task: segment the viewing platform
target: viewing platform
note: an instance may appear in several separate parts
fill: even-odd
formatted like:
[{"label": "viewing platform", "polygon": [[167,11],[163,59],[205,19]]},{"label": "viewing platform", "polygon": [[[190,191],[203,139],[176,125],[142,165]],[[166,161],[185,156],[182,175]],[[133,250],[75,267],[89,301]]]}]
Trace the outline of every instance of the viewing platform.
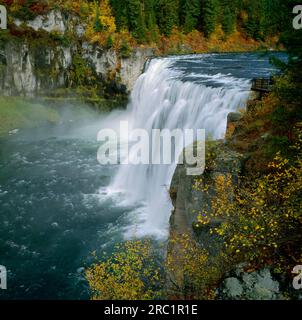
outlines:
[{"label": "viewing platform", "polygon": [[252,81],[252,85],[251,90],[254,91],[262,93],[268,93],[272,91],[272,89],[274,82],[272,77],[268,78],[254,78]]}]

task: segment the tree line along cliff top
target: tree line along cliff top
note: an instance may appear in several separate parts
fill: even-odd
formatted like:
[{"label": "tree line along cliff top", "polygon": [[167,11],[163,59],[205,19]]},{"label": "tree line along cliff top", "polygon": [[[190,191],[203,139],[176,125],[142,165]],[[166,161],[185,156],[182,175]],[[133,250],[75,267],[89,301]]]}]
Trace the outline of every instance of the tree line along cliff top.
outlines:
[{"label": "tree line along cliff top", "polygon": [[170,53],[240,50],[255,49],[259,43],[276,43],[279,35],[283,28],[282,21],[287,20],[282,16],[286,10],[282,10],[283,0],[142,0],[96,0],[92,1],[84,0],[47,0],[38,1],[30,0],[3,0],[9,12],[9,29],[11,29],[15,18],[25,22],[33,19],[39,15],[45,15],[54,9],[66,14],[72,14],[78,17],[84,27],[84,39],[114,49],[120,49],[126,53],[129,48],[145,45],[153,46],[161,52]]}]

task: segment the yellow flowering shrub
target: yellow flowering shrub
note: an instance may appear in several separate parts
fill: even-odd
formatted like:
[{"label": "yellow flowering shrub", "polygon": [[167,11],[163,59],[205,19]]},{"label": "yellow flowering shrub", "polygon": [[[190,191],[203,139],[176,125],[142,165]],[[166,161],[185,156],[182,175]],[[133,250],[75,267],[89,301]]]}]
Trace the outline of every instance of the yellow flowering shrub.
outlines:
[{"label": "yellow flowering shrub", "polygon": [[87,269],[86,275],[92,295],[92,300],[152,300],[160,297],[162,284],[161,270],[156,262],[151,241],[147,240],[136,240],[134,241],[128,241],[120,245],[117,245],[112,255],[103,260],[103,262],[97,262]]},{"label": "yellow flowering shrub", "polygon": [[208,252],[197,243],[191,235],[187,234],[172,234],[170,237],[169,248],[165,267],[168,284],[167,297],[170,299],[214,299],[216,286],[220,280],[225,269],[220,266],[218,259],[212,260]]},{"label": "yellow flowering shrub", "polygon": [[[292,160],[285,159],[279,152],[268,166],[268,172],[258,178],[252,177],[240,177],[238,184],[234,188],[231,175],[220,175],[215,178],[215,194],[210,197],[209,209],[198,212],[197,218],[199,225],[210,225],[210,232],[213,236],[218,235],[223,241],[226,250],[238,260],[250,261],[255,264],[274,263],[287,247],[287,254],[300,256],[297,245],[302,239],[302,210],[301,206],[302,186],[302,137],[300,133],[299,142],[294,146],[296,157]],[[205,193],[209,193],[209,186],[205,186],[199,178],[194,185],[194,189]],[[211,222],[218,220],[221,222],[218,226]]]}]

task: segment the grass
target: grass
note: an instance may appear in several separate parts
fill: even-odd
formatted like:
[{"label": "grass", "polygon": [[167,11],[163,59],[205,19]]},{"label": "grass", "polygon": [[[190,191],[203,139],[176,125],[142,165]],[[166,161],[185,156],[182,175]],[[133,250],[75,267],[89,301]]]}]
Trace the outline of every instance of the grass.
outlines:
[{"label": "grass", "polygon": [[60,118],[58,113],[52,108],[38,103],[32,102],[23,98],[13,97],[0,97],[0,136],[7,135],[11,130],[25,128],[31,128],[38,127],[46,123],[57,123]]}]

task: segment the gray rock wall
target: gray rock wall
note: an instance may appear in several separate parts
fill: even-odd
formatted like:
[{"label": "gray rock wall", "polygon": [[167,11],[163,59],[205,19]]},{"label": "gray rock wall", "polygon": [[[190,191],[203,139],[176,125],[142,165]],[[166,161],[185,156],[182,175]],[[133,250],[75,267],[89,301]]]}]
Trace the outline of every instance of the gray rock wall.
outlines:
[{"label": "gray rock wall", "polygon": [[72,32],[77,40],[73,41],[70,45],[57,44],[53,48],[46,43],[35,41],[35,43],[26,37],[16,39],[2,40],[0,48],[0,95],[10,95],[35,96],[44,91],[68,87],[71,83],[71,68],[74,55],[79,54],[85,60],[96,76],[96,82],[97,84],[107,79],[109,75],[115,74],[113,81],[124,86],[129,93],[133,87],[135,82],[142,72],[144,67],[145,61],[153,54],[152,50],[139,48],[134,50],[130,56],[126,58],[121,58],[115,51],[90,44],[84,41],[82,37],[85,32],[85,25],[82,25],[78,18],[73,16],[66,16],[58,11],[52,11],[44,16],[38,16],[34,20],[25,22],[15,19],[14,22],[15,26],[30,28],[36,32],[44,32],[44,37],[48,32],[50,39],[53,34],[57,34],[63,37],[68,32]]},{"label": "gray rock wall", "polygon": [[231,175],[233,180],[236,180],[241,170],[243,158],[242,155],[228,148],[224,141],[214,141],[206,144],[206,154],[211,156],[206,156],[206,169],[202,176],[190,176],[186,174],[187,170],[186,165],[178,165],[173,177],[170,189],[171,198],[175,209],[174,210],[171,217],[171,232],[183,233],[188,230],[192,232],[196,221],[196,215],[193,211],[210,210],[209,204],[213,193],[206,194],[205,192],[197,191],[193,188],[196,179],[202,179],[202,187],[207,186],[214,187],[216,177],[220,175],[224,176]]}]

